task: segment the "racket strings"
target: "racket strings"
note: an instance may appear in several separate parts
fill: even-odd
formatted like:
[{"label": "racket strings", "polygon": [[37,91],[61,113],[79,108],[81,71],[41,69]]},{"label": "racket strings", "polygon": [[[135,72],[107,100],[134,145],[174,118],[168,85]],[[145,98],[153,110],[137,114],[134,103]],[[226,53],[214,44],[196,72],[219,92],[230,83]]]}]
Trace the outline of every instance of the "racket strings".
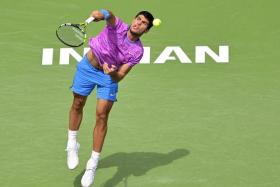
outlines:
[{"label": "racket strings", "polygon": [[60,27],[57,31],[57,35],[60,39],[61,40],[65,43],[71,46],[77,46],[81,45],[84,41],[85,37],[85,34],[81,29],[74,26],[65,25],[65,26]]}]

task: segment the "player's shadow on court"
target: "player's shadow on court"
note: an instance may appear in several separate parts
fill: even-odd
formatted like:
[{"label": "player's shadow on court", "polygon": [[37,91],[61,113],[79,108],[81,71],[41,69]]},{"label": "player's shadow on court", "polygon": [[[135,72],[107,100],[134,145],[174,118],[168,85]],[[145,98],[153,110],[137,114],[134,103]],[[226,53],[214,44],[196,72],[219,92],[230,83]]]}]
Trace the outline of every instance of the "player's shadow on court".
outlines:
[{"label": "player's shadow on court", "polygon": [[[117,167],[117,171],[114,176],[105,182],[101,187],[113,187],[123,181],[125,187],[128,187],[127,180],[130,175],[137,176],[141,176],[146,174],[150,170],[157,167],[169,164],[173,161],[188,155],[190,152],[185,149],[177,149],[165,154],[164,153],[146,152],[139,152],[127,153],[119,152],[121,153],[116,153],[105,158],[100,160],[100,162],[97,171],[103,168]],[[81,187],[80,182],[82,176],[84,172],[83,170],[75,179],[74,184],[75,187]]]}]

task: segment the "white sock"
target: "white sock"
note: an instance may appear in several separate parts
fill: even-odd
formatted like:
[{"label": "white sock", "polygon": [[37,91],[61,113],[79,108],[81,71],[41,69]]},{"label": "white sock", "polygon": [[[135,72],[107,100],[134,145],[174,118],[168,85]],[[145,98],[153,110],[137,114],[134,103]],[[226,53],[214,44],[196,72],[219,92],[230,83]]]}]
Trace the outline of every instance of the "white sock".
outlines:
[{"label": "white sock", "polygon": [[77,141],[77,137],[78,131],[76,131],[68,130],[68,141],[67,146],[75,145]]},{"label": "white sock", "polygon": [[100,153],[99,152],[95,152],[93,149],[91,156],[91,157],[93,160],[97,160],[98,162],[100,155]]},{"label": "white sock", "polygon": [[87,167],[91,167],[89,168],[93,167],[97,167],[100,155],[100,153],[93,151],[92,152],[92,153],[88,163]]}]

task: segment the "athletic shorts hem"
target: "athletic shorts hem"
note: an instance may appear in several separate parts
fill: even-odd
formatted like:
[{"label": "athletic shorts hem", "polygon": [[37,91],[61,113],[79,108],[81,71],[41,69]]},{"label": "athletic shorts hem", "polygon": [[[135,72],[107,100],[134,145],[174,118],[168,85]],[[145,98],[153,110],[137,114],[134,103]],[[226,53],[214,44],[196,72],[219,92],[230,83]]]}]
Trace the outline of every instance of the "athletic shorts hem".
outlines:
[{"label": "athletic shorts hem", "polygon": [[91,94],[85,94],[77,91],[73,88],[71,88],[72,92],[79,95],[84,96],[89,96]]},{"label": "athletic shorts hem", "polygon": [[108,101],[117,102],[117,99],[106,98],[98,96],[97,95],[97,99],[107,100]]}]

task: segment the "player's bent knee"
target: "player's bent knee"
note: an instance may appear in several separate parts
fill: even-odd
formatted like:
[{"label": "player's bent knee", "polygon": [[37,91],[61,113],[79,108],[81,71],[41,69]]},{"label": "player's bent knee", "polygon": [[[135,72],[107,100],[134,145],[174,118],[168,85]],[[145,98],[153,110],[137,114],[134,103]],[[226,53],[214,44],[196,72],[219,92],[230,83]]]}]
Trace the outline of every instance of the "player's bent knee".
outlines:
[{"label": "player's bent knee", "polygon": [[73,104],[71,108],[71,110],[73,110],[77,112],[82,112],[83,110],[83,106],[81,105]]},{"label": "player's bent knee", "polygon": [[78,112],[82,111],[84,106],[85,106],[86,100],[87,97],[82,96],[75,94],[74,95],[74,100],[72,106],[72,108],[71,109],[76,111],[80,111]]},{"label": "player's bent knee", "polygon": [[97,112],[96,115],[96,120],[99,121],[105,121],[106,123],[108,116],[108,114],[104,112]]},{"label": "player's bent knee", "polygon": [[72,109],[73,110],[74,110],[78,112],[81,112],[82,111],[85,104],[85,102],[81,100],[76,100],[73,102]]}]

